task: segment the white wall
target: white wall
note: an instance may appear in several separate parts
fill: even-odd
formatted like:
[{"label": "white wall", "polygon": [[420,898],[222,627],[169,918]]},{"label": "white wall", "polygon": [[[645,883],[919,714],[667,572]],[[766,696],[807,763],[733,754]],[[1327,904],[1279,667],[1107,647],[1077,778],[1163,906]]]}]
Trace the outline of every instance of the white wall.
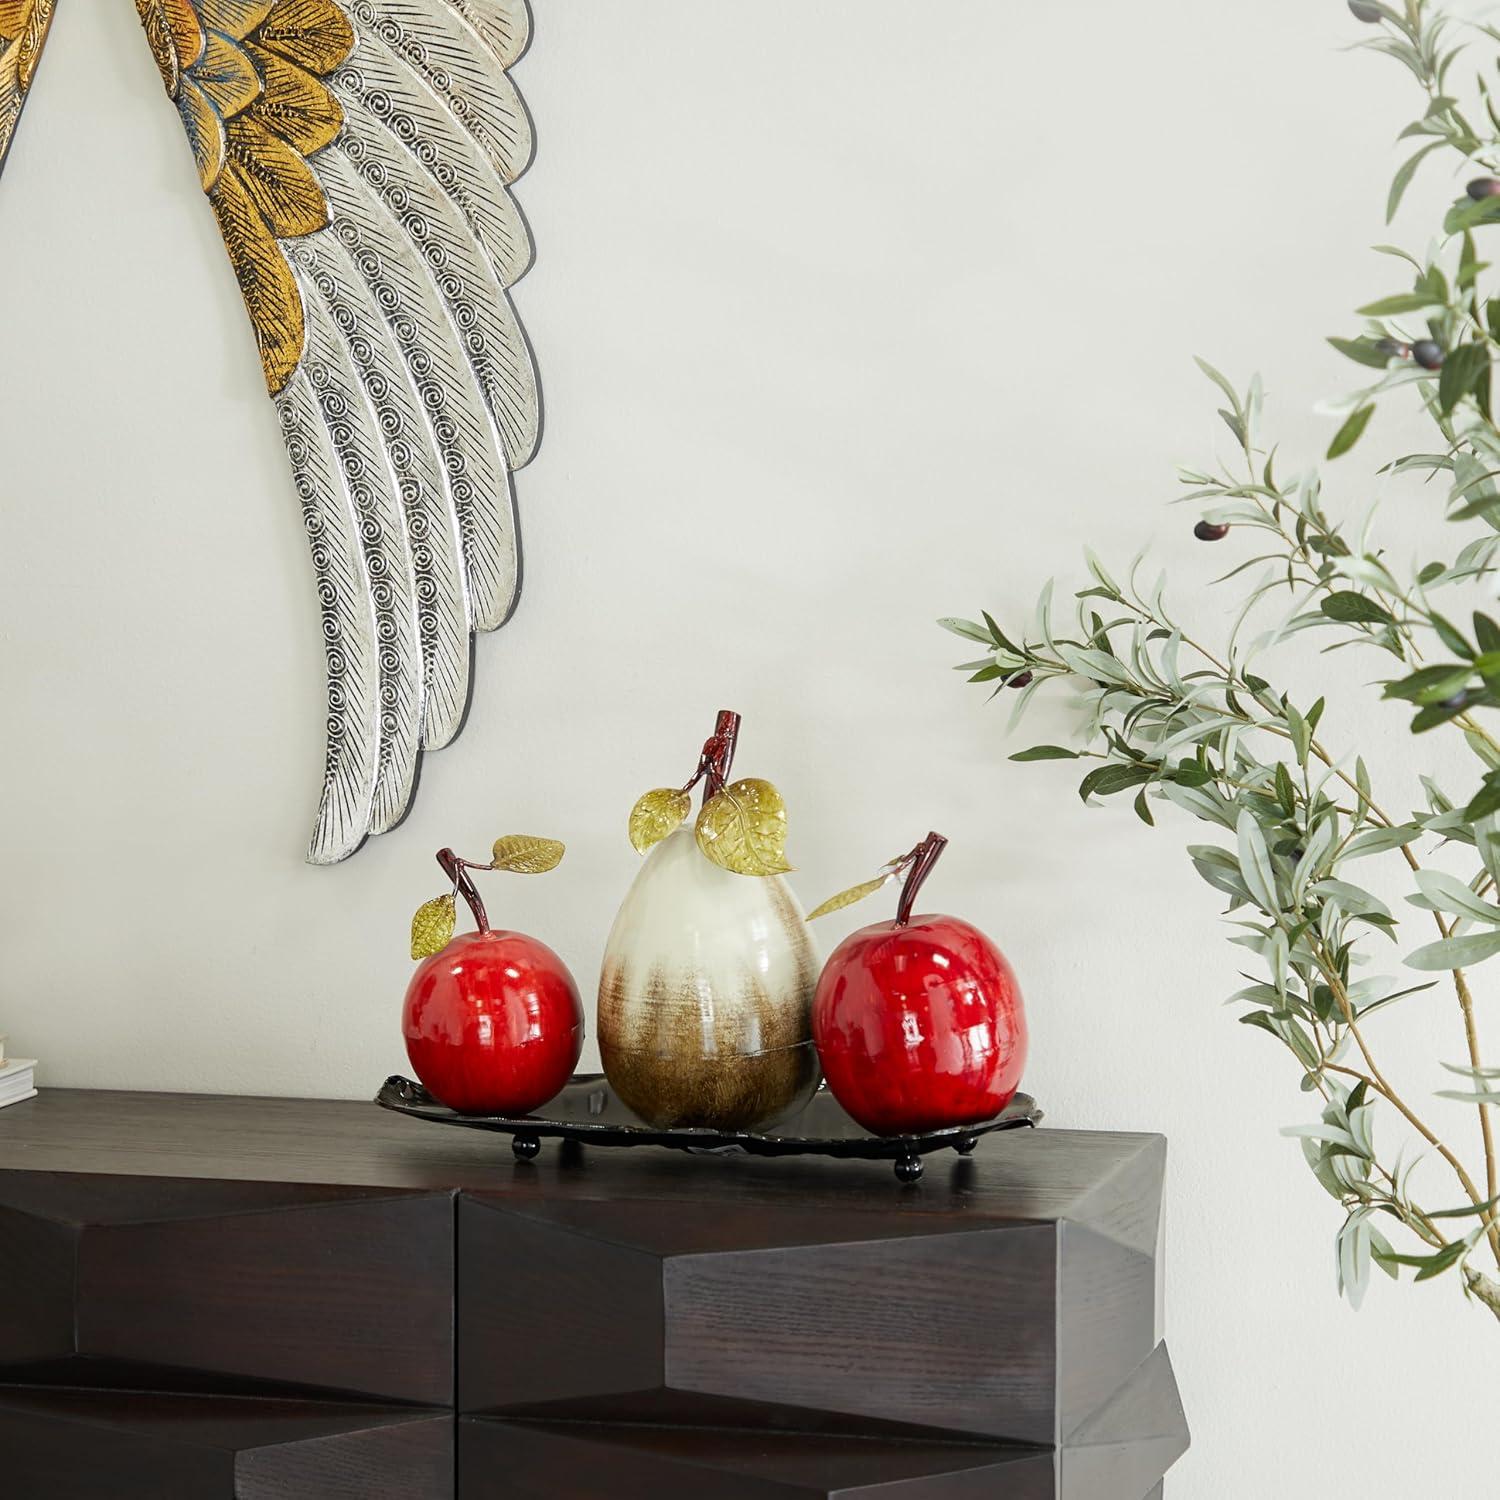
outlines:
[{"label": "white wall", "polygon": [[[1212,897],[1181,856],[1184,829],[1081,808],[1066,769],[1009,765],[1003,714],[946,669],[963,653],[931,620],[984,607],[1016,619],[1050,571],[1072,578],[1082,541],[1120,560],[1154,534],[1183,601],[1212,624],[1227,606],[1197,593],[1225,556],[1188,540],[1189,513],[1164,510],[1176,460],[1206,453],[1217,421],[1189,354],[1267,374],[1291,451],[1320,452],[1332,427],[1310,407],[1352,376],[1321,340],[1397,280],[1377,256],[1391,135],[1417,108],[1394,65],[1337,50],[1360,32],[1336,0],[1157,0],[1157,4],[728,0],[538,0],[537,41],[516,75],[538,120],[539,157],[521,187],[540,253],[516,299],[538,350],[548,403],[545,445],[520,482],[528,581],[517,618],[479,646],[479,687],[465,734],[428,764],[410,821],[334,870],[302,865],[321,753],[320,662],[309,568],[275,427],[223,252],[129,5],[64,4],[0,191],[0,646],[3,674],[0,1026],[52,1084],[365,1096],[404,1061],[397,1026],[410,910],[442,885],[430,854],[521,830],[564,836],[571,852],[557,876],[488,886],[492,912],[556,945],[589,991],[612,913],[636,866],[623,821],[639,791],[682,776],[721,704],[745,713],[740,768],[776,778],[790,798],[798,890],[816,900],[936,826],[954,842],[930,895],[991,929],[1024,978],[1035,1032],[1029,1084],[1058,1126],[1158,1129],[1171,1137],[1168,1330],[1196,1439],[1170,1488],[1180,1500],[1260,1495],[1477,1493],[1492,1486],[1496,1331],[1449,1285],[1375,1289],[1357,1317],[1333,1296],[1333,1210],[1276,1127],[1308,1116],[1293,1069],[1219,1003],[1238,981]],[[1460,1044],[1445,1002],[1405,1023],[1419,1093]],[[1380,711],[1362,732],[1394,768],[1399,804],[1416,765],[1399,714]],[[1446,182],[1416,193],[1403,237],[1420,248]],[[829,943],[871,913],[830,920]]]}]

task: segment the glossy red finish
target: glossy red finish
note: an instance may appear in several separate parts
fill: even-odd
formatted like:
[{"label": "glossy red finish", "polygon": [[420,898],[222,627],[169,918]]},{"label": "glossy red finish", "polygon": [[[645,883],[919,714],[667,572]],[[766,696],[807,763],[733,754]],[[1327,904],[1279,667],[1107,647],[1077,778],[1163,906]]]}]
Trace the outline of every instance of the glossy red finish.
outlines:
[{"label": "glossy red finish", "polygon": [[814,999],[813,1030],[827,1082],[841,1105],[865,1128],[877,1134],[895,1134],[986,1121],[1006,1106],[1019,1084],[1028,1045],[1021,993],[1009,964],[991,941],[970,923],[944,915],[914,916],[906,926],[889,921],[861,929],[844,940],[826,962]]},{"label": "glossy red finish", "polygon": [[441,1102],[459,1111],[525,1114],[557,1095],[570,1077],[582,1050],[585,1026],[579,992],[567,967],[551,949],[526,935],[506,931],[463,933],[419,966],[405,994],[404,1026],[408,1056],[420,1081]]}]

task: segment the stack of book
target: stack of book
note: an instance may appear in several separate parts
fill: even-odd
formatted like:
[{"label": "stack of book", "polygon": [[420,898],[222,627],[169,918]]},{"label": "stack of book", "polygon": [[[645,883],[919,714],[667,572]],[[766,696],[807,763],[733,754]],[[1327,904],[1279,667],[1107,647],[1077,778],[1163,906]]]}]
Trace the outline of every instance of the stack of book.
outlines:
[{"label": "stack of book", "polygon": [[7,1059],[5,1051],[5,1038],[0,1035],[0,1108],[35,1097],[37,1091],[34,1085],[35,1059]]}]

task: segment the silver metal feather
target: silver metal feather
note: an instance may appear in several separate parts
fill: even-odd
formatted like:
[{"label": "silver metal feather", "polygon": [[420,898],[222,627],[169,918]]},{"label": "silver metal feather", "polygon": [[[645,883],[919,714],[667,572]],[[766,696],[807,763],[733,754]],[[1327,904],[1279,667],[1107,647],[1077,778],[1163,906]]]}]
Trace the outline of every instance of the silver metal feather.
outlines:
[{"label": "silver metal feather", "polygon": [[[532,354],[507,292],[532,264],[531,236],[509,189],[533,155],[532,123],[507,73],[531,40],[526,0],[188,0],[190,17],[176,0],[137,0],[166,86],[182,114],[250,309],[280,417],[317,576],[327,685],[327,739],[321,795],[309,860],[335,863],[403,819],[416,787],[421,750],[446,745],[462,726],[472,684],[472,632],[500,626],[514,609],[521,573],[512,474],[536,453],[541,408]],[[301,310],[301,350],[278,309]]]}]

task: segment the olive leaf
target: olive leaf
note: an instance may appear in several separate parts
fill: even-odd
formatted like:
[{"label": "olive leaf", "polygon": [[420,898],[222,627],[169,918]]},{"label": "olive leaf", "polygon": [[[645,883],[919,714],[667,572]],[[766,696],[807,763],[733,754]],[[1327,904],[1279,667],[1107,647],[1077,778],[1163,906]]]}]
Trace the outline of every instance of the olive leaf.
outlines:
[{"label": "olive leaf", "polygon": [[629,838],[637,852],[643,854],[678,828],[688,816],[691,808],[691,795],[684,790],[673,788],[659,788],[647,792],[639,798],[632,809],[629,820]]},{"label": "olive leaf", "polygon": [[492,852],[492,867],[514,873],[529,874],[545,873],[555,868],[564,857],[565,845],[558,840],[526,835],[508,835],[495,840]]},{"label": "olive leaf", "polygon": [[889,883],[898,873],[892,868],[874,878],[851,887],[824,901],[809,914],[806,920],[810,921],[852,905],[875,893]]},{"label": "olive leaf", "polygon": [[454,893],[450,892],[422,904],[414,914],[411,925],[410,952],[414,960],[424,959],[442,951],[453,937],[456,917],[456,905]]},{"label": "olive leaf", "polygon": [[720,790],[704,804],[696,822],[696,839],[702,854],[731,873],[753,876],[764,876],[789,872],[792,868],[785,859],[786,813],[784,800],[773,784],[757,778],[744,778]]},{"label": "olive leaf", "polygon": [[1359,407],[1351,413],[1340,427],[1329,445],[1326,456],[1330,460],[1337,458],[1352,449],[1362,435],[1375,410],[1374,403],[1368,403]]}]

